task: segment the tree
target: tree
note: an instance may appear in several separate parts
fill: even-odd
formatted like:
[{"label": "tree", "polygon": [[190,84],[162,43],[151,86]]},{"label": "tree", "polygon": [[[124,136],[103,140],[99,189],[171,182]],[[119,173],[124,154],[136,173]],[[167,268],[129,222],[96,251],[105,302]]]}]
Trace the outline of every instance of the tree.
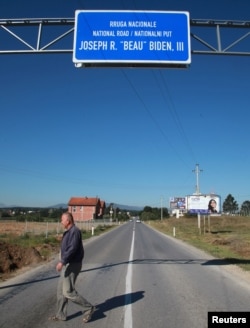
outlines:
[{"label": "tree", "polygon": [[169,217],[168,209],[166,208],[153,208],[149,206],[145,206],[140,216],[141,216],[141,220],[145,221],[148,220],[158,220],[162,218],[162,217],[165,218]]},{"label": "tree", "polygon": [[155,220],[159,219],[158,218],[155,213],[151,212],[142,212],[140,217],[142,221]]},{"label": "tree", "polygon": [[231,214],[233,214],[238,211],[238,205],[234,198],[230,193],[226,198],[223,204],[223,212]]},{"label": "tree", "polygon": [[240,211],[242,215],[248,216],[250,213],[250,201],[244,201],[241,206],[241,211]]},{"label": "tree", "polygon": [[150,212],[151,214],[152,210],[152,207],[148,206],[145,206],[143,210],[143,212]]}]

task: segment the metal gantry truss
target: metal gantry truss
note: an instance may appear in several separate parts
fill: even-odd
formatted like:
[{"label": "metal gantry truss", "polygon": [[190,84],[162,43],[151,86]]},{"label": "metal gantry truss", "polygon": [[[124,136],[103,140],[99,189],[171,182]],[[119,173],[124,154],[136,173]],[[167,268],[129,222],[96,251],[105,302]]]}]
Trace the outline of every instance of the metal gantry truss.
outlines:
[{"label": "metal gantry truss", "polygon": [[[27,54],[50,53],[73,53],[73,37],[75,21],[73,18],[38,18],[36,19],[0,19],[0,27],[5,33],[0,34],[0,54]],[[69,37],[67,42],[62,42]]]},{"label": "metal gantry truss", "polygon": [[[211,20],[191,19],[190,23],[191,29],[191,38],[198,41],[198,45],[201,45],[203,49],[197,48],[198,49],[193,48],[192,51],[193,54],[204,54],[227,55],[233,55],[250,56],[250,21],[233,21]],[[195,29],[199,34],[203,28],[214,30],[212,31],[216,31],[216,35],[212,35],[216,37],[216,46],[212,46],[210,42],[206,41],[206,39],[202,38],[197,34],[193,33]],[[222,45],[222,32],[224,32],[223,37],[226,41],[227,44],[224,48]],[[240,46],[240,50],[236,50],[238,46]]]},{"label": "metal gantry truss", "polygon": [[[26,19],[0,19],[0,54],[35,54],[68,53],[73,53],[73,39],[75,22],[75,18],[28,18]],[[250,56],[250,21],[207,20],[203,19],[190,19],[190,34],[192,42],[191,50],[191,54],[221,55],[229,55]],[[205,28],[205,36],[201,36]],[[223,46],[226,42],[227,46]]]}]

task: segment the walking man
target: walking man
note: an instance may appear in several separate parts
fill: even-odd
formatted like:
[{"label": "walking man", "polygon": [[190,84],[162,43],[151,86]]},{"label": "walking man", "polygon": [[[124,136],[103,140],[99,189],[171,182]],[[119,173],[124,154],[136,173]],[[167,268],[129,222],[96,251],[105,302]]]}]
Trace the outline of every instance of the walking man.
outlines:
[{"label": "walking man", "polygon": [[80,295],[78,293],[75,288],[76,280],[80,272],[84,255],[84,251],[80,229],[74,224],[74,220],[72,214],[68,212],[62,214],[61,222],[65,229],[62,240],[61,245],[60,260],[56,266],[56,270],[61,273],[58,283],[57,290],[57,310],[56,315],[50,318],[51,320],[58,321],[60,320],[65,321],[67,320],[67,308],[69,300],[81,306],[83,310],[83,322],[87,322],[91,320],[92,315],[96,308]]}]

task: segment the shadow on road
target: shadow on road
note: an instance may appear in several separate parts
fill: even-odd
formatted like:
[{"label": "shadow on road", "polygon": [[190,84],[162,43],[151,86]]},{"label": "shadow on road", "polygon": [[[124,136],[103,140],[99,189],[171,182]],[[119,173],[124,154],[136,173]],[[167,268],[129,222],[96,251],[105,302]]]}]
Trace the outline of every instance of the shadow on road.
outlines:
[{"label": "shadow on road", "polygon": [[107,316],[104,313],[116,308],[135,303],[136,302],[145,297],[144,296],[145,291],[136,291],[138,292],[134,292],[113,297],[108,299],[102,303],[95,305],[96,307],[96,311],[93,316],[91,321],[93,321],[101,319]]},{"label": "shadow on road", "polygon": [[[138,291],[136,292],[130,293],[112,297],[112,298],[108,299],[102,303],[98,304],[95,305],[96,309],[96,310],[93,315],[91,321],[94,321],[102,319],[106,317],[105,312],[107,312],[119,307],[122,307],[136,302],[145,297],[144,296],[145,291]],[[67,321],[69,321],[75,318],[83,315],[82,311],[79,311],[67,317]]]},{"label": "shadow on road", "polygon": [[241,259],[237,258],[225,258],[223,259],[215,259],[209,260],[203,263],[202,265],[224,265],[237,264],[235,265],[244,264],[250,264],[250,260]]},{"label": "shadow on road", "polygon": [[39,283],[40,282],[49,280],[58,278],[60,276],[58,275],[54,275],[54,276],[38,279],[30,280],[23,282],[14,284],[6,285],[0,287],[0,290],[3,289],[14,287],[19,287],[35,283]]},{"label": "shadow on road", "polygon": [[[235,265],[244,264],[250,264],[250,259],[248,260],[236,258],[227,258],[223,259],[213,259],[209,260],[205,259],[136,259],[131,261],[127,261],[114,263],[102,264],[99,266],[95,266],[91,268],[81,270],[81,273],[99,270],[109,270],[110,267],[132,264],[137,264],[167,265],[175,264],[181,265],[186,264],[201,265],[205,266],[214,265],[214,266],[219,265],[224,265],[237,264]],[[19,283],[0,286],[0,290],[13,287],[18,287],[30,284],[37,283],[44,281],[53,279],[57,279],[60,275],[53,275],[53,276],[37,279],[27,281]]]}]

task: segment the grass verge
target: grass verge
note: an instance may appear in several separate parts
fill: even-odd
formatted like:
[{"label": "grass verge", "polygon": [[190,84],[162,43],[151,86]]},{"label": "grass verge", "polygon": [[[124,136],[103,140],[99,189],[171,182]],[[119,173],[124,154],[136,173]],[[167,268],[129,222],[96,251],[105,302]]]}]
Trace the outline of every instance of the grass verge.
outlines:
[{"label": "grass verge", "polygon": [[[50,232],[46,237],[44,234],[38,235],[31,233],[24,233],[23,235],[7,234],[5,233],[0,235],[0,240],[8,244],[15,245],[21,248],[33,248],[37,249],[43,258],[50,258],[55,252],[59,251],[61,238],[62,238],[62,234],[58,234],[55,232]],[[111,225],[98,225],[94,230],[94,236],[97,236],[115,227]],[[92,237],[92,230],[87,230],[81,229],[83,240],[88,239]]]},{"label": "grass verge", "polygon": [[168,235],[174,236],[176,238],[184,241],[198,248],[203,250],[217,258],[225,261],[225,263],[236,264],[245,270],[250,271],[250,217],[226,216],[210,217],[210,221],[207,216],[205,217],[201,216],[200,224],[198,228],[198,221],[197,217],[188,218],[182,217],[178,219],[174,218],[165,219],[158,221],[150,221],[149,224],[158,230]]}]

